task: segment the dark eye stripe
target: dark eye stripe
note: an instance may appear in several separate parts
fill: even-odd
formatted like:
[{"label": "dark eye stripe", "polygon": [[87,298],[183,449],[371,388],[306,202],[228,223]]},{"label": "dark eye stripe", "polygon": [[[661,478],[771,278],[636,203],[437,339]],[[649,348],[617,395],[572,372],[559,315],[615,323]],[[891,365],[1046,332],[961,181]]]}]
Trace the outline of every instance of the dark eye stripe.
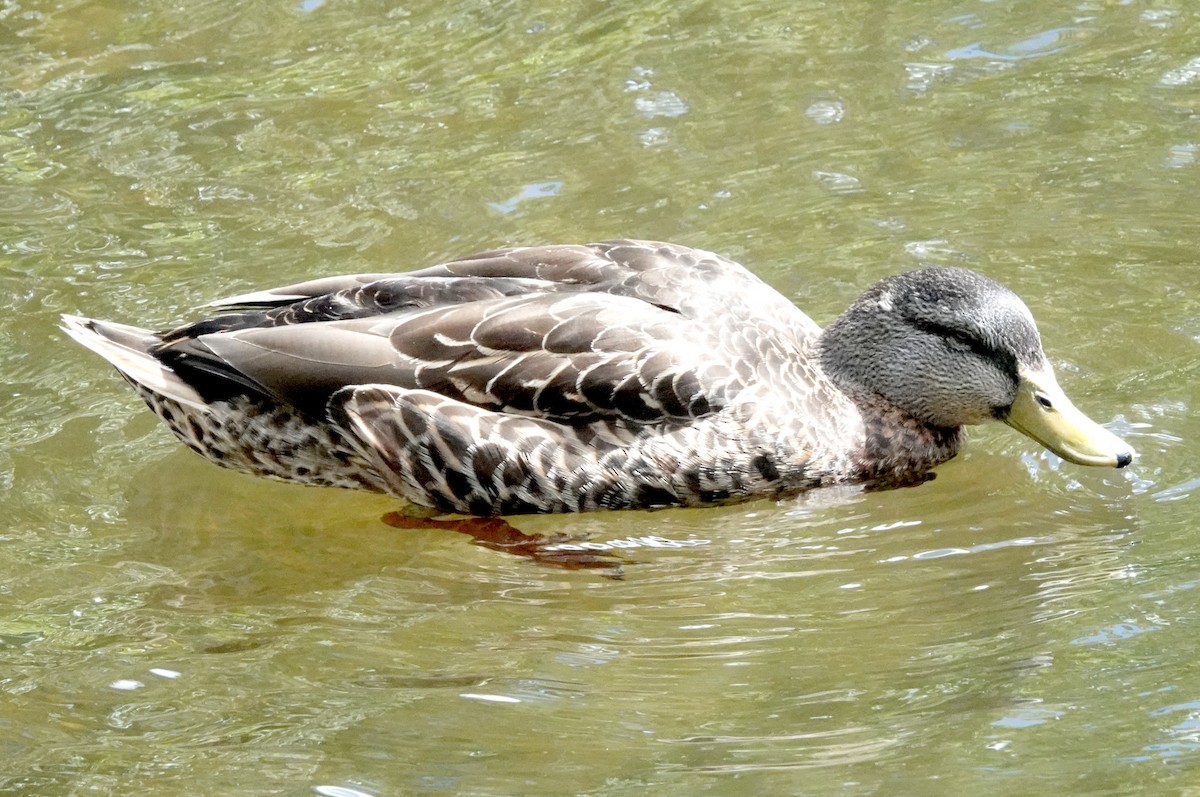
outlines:
[{"label": "dark eye stripe", "polygon": [[977,356],[992,363],[1015,380],[1018,373],[1017,357],[1014,353],[988,345],[985,341],[965,330],[922,319],[908,319],[909,323],[917,329],[928,334],[954,340],[964,345]]}]

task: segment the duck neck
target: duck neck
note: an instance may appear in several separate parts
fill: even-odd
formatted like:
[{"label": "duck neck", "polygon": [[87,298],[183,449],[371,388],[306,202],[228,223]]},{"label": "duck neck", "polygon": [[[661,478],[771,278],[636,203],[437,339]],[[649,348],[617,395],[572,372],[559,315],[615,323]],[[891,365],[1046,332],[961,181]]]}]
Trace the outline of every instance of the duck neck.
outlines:
[{"label": "duck neck", "polygon": [[936,466],[954,457],[959,450],[963,436],[962,427],[941,427],[929,425],[878,395],[855,392],[851,390],[846,392],[858,410],[863,424],[863,444],[858,456],[858,463],[863,479],[873,485],[881,487],[903,486],[922,482],[930,478],[929,471]]},{"label": "duck neck", "polygon": [[890,314],[867,313],[863,308],[871,297],[869,293],[826,328],[816,342],[821,369],[835,387],[854,404],[862,420],[864,436],[858,463],[864,479],[892,483],[899,479],[921,481],[929,469],[951,458],[957,453],[962,437],[961,426],[943,426],[916,412],[912,402],[900,400],[911,393],[904,376],[913,368],[897,368],[897,360],[912,354],[896,342],[903,337],[895,328]]}]

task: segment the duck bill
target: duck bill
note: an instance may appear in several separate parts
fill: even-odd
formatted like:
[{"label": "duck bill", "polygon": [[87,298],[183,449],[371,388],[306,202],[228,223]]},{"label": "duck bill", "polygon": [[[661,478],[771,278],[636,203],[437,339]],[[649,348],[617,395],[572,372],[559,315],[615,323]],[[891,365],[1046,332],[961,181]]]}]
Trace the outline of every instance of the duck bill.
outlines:
[{"label": "duck bill", "polygon": [[1133,461],[1134,450],[1117,436],[1090,419],[1074,406],[1058,385],[1052,371],[1047,367],[1039,371],[1020,368],[1016,397],[1003,420],[1009,425],[1038,442],[1062,458],[1078,464],[1092,466],[1123,467]]}]

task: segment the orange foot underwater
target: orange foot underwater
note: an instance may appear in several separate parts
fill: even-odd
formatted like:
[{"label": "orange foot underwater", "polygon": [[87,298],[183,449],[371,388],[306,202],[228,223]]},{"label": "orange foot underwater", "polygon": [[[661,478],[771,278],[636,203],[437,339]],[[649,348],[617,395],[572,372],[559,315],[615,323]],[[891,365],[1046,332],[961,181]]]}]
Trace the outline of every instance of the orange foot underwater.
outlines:
[{"label": "orange foot underwater", "polygon": [[434,529],[458,532],[469,536],[477,544],[496,551],[527,557],[540,564],[571,570],[592,569],[606,569],[612,572],[605,574],[613,578],[623,578],[622,565],[628,562],[616,555],[598,551],[559,547],[575,538],[565,534],[546,536],[529,535],[519,530],[502,518],[494,517],[473,517],[445,520],[412,517],[399,512],[390,512],[381,517],[384,523],[395,528],[408,529]]}]

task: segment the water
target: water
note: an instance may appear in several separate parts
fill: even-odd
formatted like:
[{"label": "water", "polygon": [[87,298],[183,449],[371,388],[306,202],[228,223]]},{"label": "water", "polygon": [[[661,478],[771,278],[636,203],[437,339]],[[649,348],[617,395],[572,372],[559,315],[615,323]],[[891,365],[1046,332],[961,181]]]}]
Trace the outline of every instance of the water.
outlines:
[{"label": "water", "polygon": [[[0,367],[5,375],[0,456],[0,794],[602,795],[1187,793],[1200,757],[1199,601],[1200,477],[1193,462],[1200,303],[1194,244],[1200,237],[1200,14],[1187,2],[671,3],[369,3],[180,4],[11,1],[0,6]],[[439,531],[399,531],[380,523],[388,498],[270,484],[222,471],[181,450],[110,370],[55,329],[60,311],[166,326],[216,297],[329,273],[396,270],[506,243],[591,241],[620,235],[665,238],[737,257],[825,323],[873,279],[922,262],[969,265],[1006,282],[1031,305],[1065,389],[1085,411],[1127,436],[1141,456],[1126,472],[1062,465],[1007,428],[981,429],[929,485],[886,493],[837,492],[729,508],[522,520],[525,531],[589,533],[594,542],[637,540],[622,580],[544,568]],[[690,544],[651,548],[645,537]]]}]

